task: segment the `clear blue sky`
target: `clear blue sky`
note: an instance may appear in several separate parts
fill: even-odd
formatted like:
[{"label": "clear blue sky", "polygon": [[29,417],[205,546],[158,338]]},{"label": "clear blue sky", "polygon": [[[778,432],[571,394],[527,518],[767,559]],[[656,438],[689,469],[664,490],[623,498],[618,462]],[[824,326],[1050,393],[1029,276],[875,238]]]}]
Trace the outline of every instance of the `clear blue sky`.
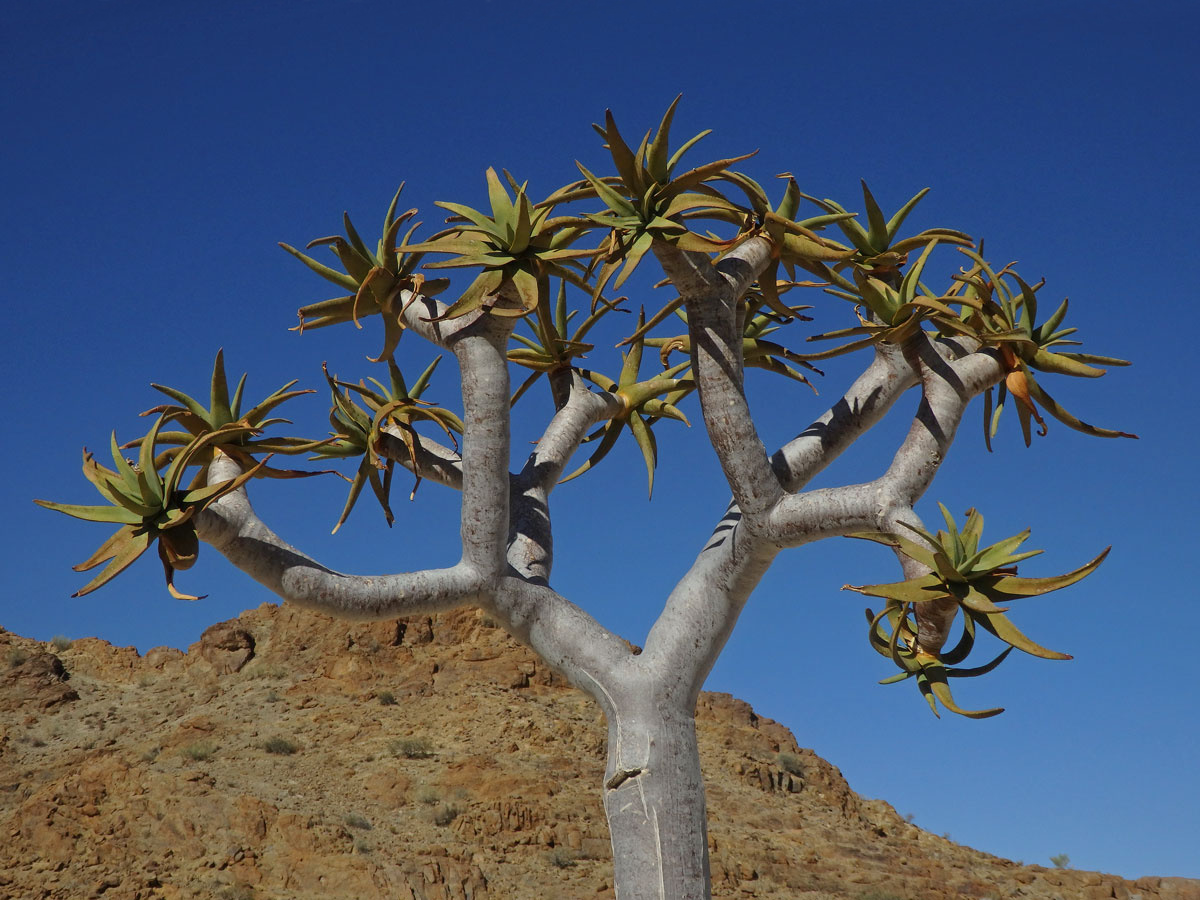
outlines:
[{"label": "clear blue sky", "polygon": [[[1082,586],[1020,607],[1016,621],[1038,640],[1076,655],[1068,664],[1014,657],[989,676],[957,688],[963,704],[1009,708],[990,721],[934,720],[911,685],[876,686],[889,669],[866,645],[861,599],[840,585],[892,579],[895,564],[882,549],[839,540],[783,556],[754,597],[707,686],[744,697],[841,768],[858,792],[886,799],[922,826],[988,852],[1036,863],[1065,852],[1077,866],[1122,874],[1200,875],[1194,512],[1197,506],[1194,339],[1188,316],[1197,268],[1197,11],[1191,4],[1007,3],[853,4],[736,4],[402,4],[285,0],[167,4],[138,0],[43,1],[8,8],[0,36],[5,353],[3,505],[8,510],[0,625],[31,637],[99,635],[117,644],[187,646],[208,625],[272,598],[209,551],[179,584],[210,597],[195,604],[170,599],[152,556],[96,595],[69,600],[85,579],[70,570],[106,532],[32,506],[33,496],[93,503],[78,466],[81,445],[103,451],[109,432],[141,434],[140,411],[159,402],[150,380],[202,392],[216,347],[260,396],[293,377],[323,392],[291,410],[304,434],[326,430],[321,360],[346,377],[373,374],[361,357],[379,350],[375,331],[289,333],[298,305],[328,296],[322,283],[274,246],[336,232],[343,208],[372,230],[399,181],[428,224],[441,221],[433,199],[484,204],[484,169],[502,165],[545,192],[575,177],[574,160],[606,165],[591,124],[612,106],[627,133],[640,134],[680,90],[679,136],[714,128],[695,160],[762,148],[745,167],[762,180],[791,170],[806,191],[853,205],[863,176],[891,208],[925,185],[933,189],[913,223],[955,227],[986,238],[993,259],[1020,258],[1024,274],[1048,278],[1047,296],[1068,296],[1087,349],[1135,361],[1098,382],[1068,381],[1055,392],[1082,417],[1141,434],[1140,442],[1089,439],[1058,426],[1025,450],[1010,420],[994,455],[984,452],[975,409],[921,511],[931,522],[936,500],[984,511],[992,540],[1032,525],[1034,545],[1049,551],[1028,573],[1065,571],[1113,543],[1111,559]],[[557,492],[558,588],[637,642],[723,508],[727,493],[699,429],[664,428],[656,497],[649,506],[634,446],[619,447],[597,472]],[[457,552],[456,497],[427,484],[410,507],[398,480],[396,527],[388,532],[368,498],[333,539],[345,485],[334,480],[253,485],[256,504],[286,537],[340,569],[384,572],[451,561]],[[801,386],[752,381],[767,440],[787,440],[838,396],[854,364],[830,366],[817,399]],[[824,484],[873,478],[905,424],[902,416],[828,473]],[[435,380],[434,398],[454,405],[453,378]],[[846,322],[847,308],[827,300],[831,325]],[[533,439],[533,417],[521,419],[520,440]]]}]

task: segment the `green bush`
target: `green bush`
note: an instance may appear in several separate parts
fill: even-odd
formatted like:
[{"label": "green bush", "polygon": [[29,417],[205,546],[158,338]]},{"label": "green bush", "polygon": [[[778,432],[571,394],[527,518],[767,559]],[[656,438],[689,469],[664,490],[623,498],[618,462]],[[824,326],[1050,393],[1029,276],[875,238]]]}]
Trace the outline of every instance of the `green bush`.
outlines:
[{"label": "green bush", "polygon": [[265,741],[262,745],[262,749],[269,753],[279,755],[291,755],[295,753],[300,749],[298,744],[284,737],[276,736]]},{"label": "green bush", "polygon": [[1061,869],[1067,868],[1070,864],[1070,859],[1068,854],[1063,853],[1063,854],[1054,855],[1049,857],[1050,860],[1055,867]]},{"label": "green bush", "polygon": [[803,761],[801,757],[795,754],[788,752],[782,752],[778,754],[777,761],[781,769],[790,774],[799,777],[803,777],[805,773]]},{"label": "green bush", "polygon": [[432,745],[428,739],[421,737],[395,740],[388,745],[394,756],[410,759],[425,759],[434,756]]},{"label": "green bush", "polygon": [[182,753],[187,757],[195,761],[202,761],[211,757],[217,749],[215,744],[210,741],[202,741],[188,745],[182,749]]},{"label": "green bush", "polygon": [[387,706],[396,705],[397,701],[394,695],[391,691],[382,691],[377,694],[378,702],[382,705]]},{"label": "green bush", "polygon": [[351,813],[345,817],[344,821],[347,826],[358,829],[367,830],[371,830],[373,826],[365,817],[357,813]]},{"label": "green bush", "polygon": [[15,647],[10,647],[6,653],[6,659],[10,668],[15,668],[23,664],[28,658],[28,654],[22,649]]},{"label": "green bush", "polygon": [[458,816],[460,812],[456,805],[443,805],[434,812],[432,819],[434,823],[439,826],[447,826]]},{"label": "green bush", "polygon": [[61,635],[56,635],[51,639],[50,643],[53,648],[58,651],[63,651],[71,648],[72,644],[71,640],[65,636]]}]

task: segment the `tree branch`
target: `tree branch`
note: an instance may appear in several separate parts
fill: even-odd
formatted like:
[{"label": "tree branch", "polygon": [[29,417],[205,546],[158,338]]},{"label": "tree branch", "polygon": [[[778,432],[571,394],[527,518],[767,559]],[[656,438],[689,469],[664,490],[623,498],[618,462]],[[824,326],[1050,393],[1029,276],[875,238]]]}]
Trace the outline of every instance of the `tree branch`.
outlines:
[{"label": "tree branch", "polygon": [[542,584],[548,584],[553,562],[553,539],[548,498],[561,477],[563,470],[591,428],[600,422],[618,415],[623,410],[619,398],[608,392],[599,393],[589,390],[581,378],[572,371],[560,406],[519,474],[513,478],[510,498],[511,518],[508,539],[508,564],[521,577]]},{"label": "tree branch", "polygon": [[669,278],[684,299],[687,309],[693,371],[707,432],[737,504],[748,526],[755,527],[784,495],[783,487],[771,466],[750,412],[743,388],[743,372],[740,298],[770,260],[770,244],[766,239],[755,238],[745,242],[713,266],[705,254],[683,251],[667,243],[655,242],[654,251]]},{"label": "tree branch", "polygon": [[502,620],[508,631],[532,649],[553,668],[596,699],[607,713],[611,712],[611,695],[626,674],[634,653],[625,641],[602,626],[587,613],[548,587],[508,576],[502,580],[494,598],[483,606]]},{"label": "tree branch", "polygon": [[416,460],[415,468],[407,446],[399,435],[399,429],[389,424],[384,430],[378,451],[380,455],[398,463],[422,479],[458,490],[462,489],[463,468],[460,454],[432,439],[414,432],[414,444]]},{"label": "tree branch", "polygon": [[786,444],[771,457],[772,468],[787,490],[793,492],[800,490],[868,430],[882,419],[901,395],[919,381],[900,350],[892,347],[879,346],[869,367],[858,377],[839,401],[794,439]]},{"label": "tree branch", "polygon": [[[223,554],[230,562],[284,599],[304,607],[340,617],[355,619],[383,619],[455,608],[476,599],[485,585],[477,570],[461,562],[452,567],[381,576],[350,576],[330,569],[283,541],[257,517],[243,488],[218,500],[195,517],[198,536]],[[220,454],[209,467],[208,481],[213,484],[236,477],[242,469],[230,458]]]},{"label": "tree branch", "polygon": [[483,314],[447,340],[447,345],[457,358],[462,373],[464,426],[462,464],[463,471],[461,528],[464,563],[474,566],[487,582],[492,583],[505,573],[509,510],[510,401],[506,348],[515,320]]},{"label": "tree branch", "polygon": [[894,503],[910,509],[924,493],[949,450],[965,410],[974,397],[999,381],[1003,373],[999,360],[990,352],[970,352],[961,341],[932,341],[927,337],[906,348],[906,356],[922,387],[922,399],[907,436],[895,455],[888,470],[880,480],[880,486]]}]

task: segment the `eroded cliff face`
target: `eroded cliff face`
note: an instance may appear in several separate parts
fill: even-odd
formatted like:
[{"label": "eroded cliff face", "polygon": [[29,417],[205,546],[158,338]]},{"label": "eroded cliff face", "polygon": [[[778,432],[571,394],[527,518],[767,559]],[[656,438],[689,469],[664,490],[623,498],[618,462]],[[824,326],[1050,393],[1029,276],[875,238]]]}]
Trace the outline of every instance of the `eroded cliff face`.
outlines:
[{"label": "eroded cliff face", "polygon": [[[0,630],[0,898],[147,900],[151,898],[490,900],[612,897],[608,836],[598,797],[605,758],[605,726],[596,707],[478,613],[466,612],[357,626],[298,610],[266,605],[211,628],[187,653],[159,648],[144,655],[87,638],[59,650]],[[1156,877],[1131,882],[1098,873],[1027,867],[950,843],[902,820],[887,803],[857,797],[836,769],[797,743],[788,730],[727,695],[703,694],[697,714],[708,797],[714,890],[718,897],[787,900],[1003,898],[1200,900],[1200,882]]]}]

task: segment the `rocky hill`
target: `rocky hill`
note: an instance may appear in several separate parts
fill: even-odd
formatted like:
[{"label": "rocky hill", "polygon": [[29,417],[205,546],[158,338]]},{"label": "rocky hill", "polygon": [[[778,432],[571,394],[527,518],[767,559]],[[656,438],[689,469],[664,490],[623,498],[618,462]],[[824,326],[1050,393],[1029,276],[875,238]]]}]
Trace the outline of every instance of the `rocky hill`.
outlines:
[{"label": "rocky hill", "polygon": [[[309,898],[472,900],[612,897],[608,836],[597,794],[604,766],[604,726],[597,708],[475,611],[355,626],[293,609],[266,605],[209,629],[187,654],[163,647],[143,655],[93,638],[46,645],[0,630],[0,898],[290,900]],[[704,694],[697,713],[709,806],[715,896],[788,900],[943,900],[973,898],[1200,900],[1200,881],[1151,877],[1132,882],[1100,873],[1025,866],[956,845],[904,821],[885,802],[857,797],[835,767],[798,745],[789,731],[726,694]]]}]

